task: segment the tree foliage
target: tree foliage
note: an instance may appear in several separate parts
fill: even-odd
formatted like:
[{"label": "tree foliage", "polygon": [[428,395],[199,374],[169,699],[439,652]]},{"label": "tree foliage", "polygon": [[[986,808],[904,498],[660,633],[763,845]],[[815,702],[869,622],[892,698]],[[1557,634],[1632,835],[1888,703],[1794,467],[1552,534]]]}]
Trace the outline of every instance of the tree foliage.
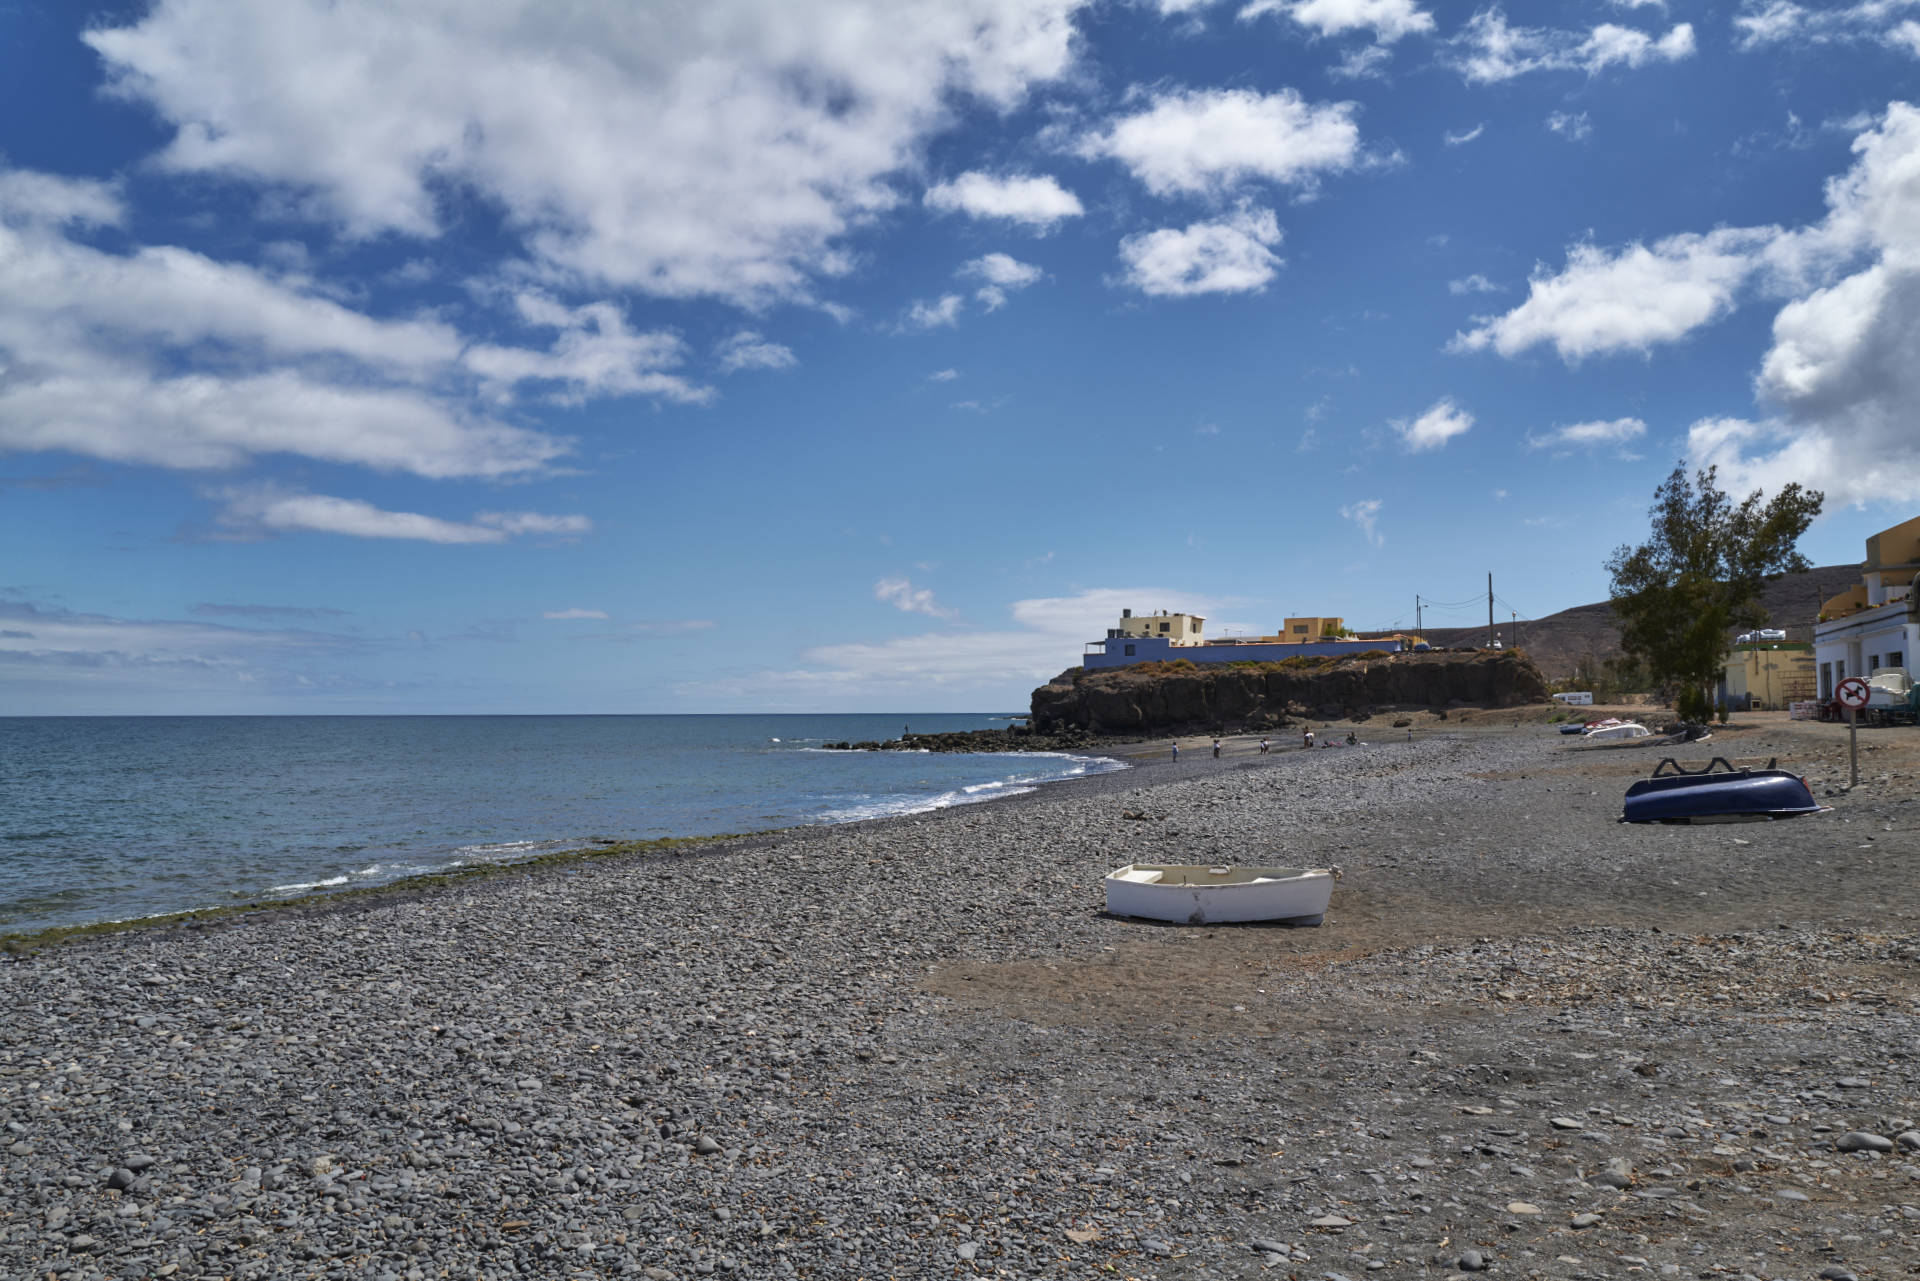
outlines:
[{"label": "tree foliage", "polygon": [[1655,681],[1675,688],[1682,717],[1704,719],[1735,628],[1760,626],[1769,621],[1759,601],[1764,584],[1781,574],[1810,568],[1796,543],[1820,511],[1825,495],[1790,482],[1766,502],[1758,489],[1736,505],[1716,484],[1717,469],[1710,467],[1689,478],[1683,466],[1677,466],[1655,494],[1650,539],[1638,547],[1621,546],[1608,561],[1612,607],[1620,623],[1623,650],[1643,662]]}]

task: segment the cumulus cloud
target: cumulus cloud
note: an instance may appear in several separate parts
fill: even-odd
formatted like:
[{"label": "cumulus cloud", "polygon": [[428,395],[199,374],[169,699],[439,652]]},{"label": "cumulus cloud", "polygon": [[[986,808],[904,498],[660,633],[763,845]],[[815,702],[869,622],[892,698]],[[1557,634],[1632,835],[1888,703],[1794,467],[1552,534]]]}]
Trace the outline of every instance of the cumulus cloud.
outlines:
[{"label": "cumulus cloud", "polygon": [[1412,0],[1253,0],[1241,9],[1238,16],[1241,21],[1249,21],[1268,14],[1286,17],[1321,36],[1335,36],[1357,31],[1368,31],[1381,43],[1391,43],[1411,34],[1423,34],[1434,30],[1434,19]]},{"label": "cumulus cloud", "polygon": [[245,536],[258,537],[306,532],[335,534],[363,538],[414,540],[443,544],[482,544],[503,542],[511,536],[528,533],[581,534],[592,528],[589,520],[579,516],[549,516],[528,512],[481,512],[470,522],[450,521],[417,513],[385,510],[361,500],[302,492],[267,483],[217,489],[211,494],[225,503],[216,520],[223,526]]},{"label": "cumulus cloud", "polygon": [[542,617],[548,620],[606,620],[610,617],[605,611],[600,610],[574,607],[565,609],[543,612]]},{"label": "cumulus cloud", "polygon": [[1453,438],[1468,431],[1475,421],[1473,415],[1460,408],[1451,398],[1442,398],[1415,419],[1392,420],[1391,425],[1411,452],[1422,452],[1442,448]]},{"label": "cumulus cloud", "polygon": [[789,347],[766,340],[760,333],[750,330],[741,330],[720,343],[715,351],[715,357],[721,372],[726,373],[755,369],[773,370],[791,368],[799,363]]},{"label": "cumulus cloud", "polygon": [[1282,237],[1273,211],[1245,206],[1222,219],[1192,223],[1183,229],[1164,228],[1125,237],[1119,248],[1126,283],[1151,296],[1186,297],[1200,294],[1258,292],[1266,286],[1283,262],[1272,250]]},{"label": "cumulus cloud", "polygon": [[139,246],[112,253],[72,237],[74,225],[118,217],[117,199],[104,185],[15,170],[0,172],[0,450],[61,450],[114,461],[194,469],[233,467],[260,455],[281,454],[431,477],[501,477],[539,472],[568,450],[567,441],[498,419],[494,408],[529,382],[564,400],[627,394],[698,404],[710,395],[671,372],[684,348],[672,333],[633,331],[611,303],[568,308],[543,294],[524,290],[513,299],[515,321],[558,334],[546,350],[471,341],[451,324],[429,317],[379,318],[344,305],[301,276],[282,276],[170,246]]},{"label": "cumulus cloud", "polygon": [[1155,195],[1217,195],[1254,180],[1311,188],[1321,174],[1345,171],[1364,162],[1354,102],[1311,104],[1290,88],[1267,94],[1245,89],[1171,90],[1154,94],[1147,108],[1118,119],[1082,141],[1083,154],[1115,158]]},{"label": "cumulus cloud", "polygon": [[1371,545],[1377,547],[1383,545],[1384,537],[1377,532],[1377,520],[1383,504],[1378,498],[1360,501],[1340,508],[1342,518],[1352,521],[1358,526],[1365,540]]},{"label": "cumulus cloud", "polygon": [[956,94],[1005,110],[1072,68],[1075,0],[717,0],[697,5],[634,6],[621,0],[580,0],[557,22],[539,0],[495,0],[399,9],[373,0],[159,0],[127,24],[95,28],[85,38],[107,65],[115,93],[150,107],[173,132],[159,163],[172,171],[212,174],[271,186],[352,235],[437,236],[463,192],[504,212],[507,229],[535,261],[556,272],[666,297],[716,296],[750,304],[808,295],[814,282],[848,269],[842,237],[898,201],[887,178],[915,160],[925,139],[950,123]]},{"label": "cumulus cloud", "polygon": [[887,577],[877,581],[873,590],[875,599],[893,606],[903,612],[916,613],[938,618],[949,618],[955,616],[954,612],[940,607],[931,589],[915,588],[907,578]]},{"label": "cumulus cloud", "polygon": [[916,300],[909,307],[901,323],[902,329],[921,330],[955,326],[965,305],[965,298],[958,294],[947,294],[936,300]]},{"label": "cumulus cloud", "polygon": [[964,213],[975,218],[1008,221],[1044,234],[1064,219],[1082,216],[1084,211],[1078,198],[1050,176],[999,175],[970,171],[948,182],[935,185],[925,195],[925,204],[939,211]]},{"label": "cumulus cloud", "polygon": [[1731,310],[1737,290],[1764,264],[1758,254],[1775,240],[1778,230],[1725,228],[1704,234],[1684,233],[1647,245],[1636,243],[1614,252],[1586,243],[1569,249],[1567,266],[1559,272],[1537,267],[1529,283],[1529,297],[1515,309],[1456,335],[1448,349],[1458,352],[1492,349],[1510,357],[1540,343],[1551,343],[1563,359],[1572,362],[1597,354],[1648,350],[1655,344],[1671,342]]},{"label": "cumulus cloud", "polygon": [[1041,279],[1043,273],[1038,266],[1021,262],[1002,252],[993,252],[963,264],[957,275],[982,281],[975,298],[989,311],[995,310],[1006,302],[1008,294],[1026,288]]},{"label": "cumulus cloud", "polygon": [[1608,421],[1590,421],[1556,428],[1539,436],[1529,435],[1527,442],[1530,448],[1619,446],[1643,436],[1647,429],[1643,420],[1627,417]]},{"label": "cumulus cloud", "polygon": [[1657,38],[1639,30],[1608,23],[1599,24],[1585,32],[1512,26],[1500,8],[1492,7],[1478,11],[1448,43],[1446,61],[1470,83],[1491,84],[1542,71],[1580,71],[1592,76],[1613,65],[1633,69],[1657,62],[1677,62],[1696,52],[1692,25],[1680,22]]},{"label": "cumulus cloud", "polygon": [[1498,292],[1500,288],[1480,273],[1473,273],[1466,277],[1450,281],[1448,286],[1450,294],[1459,295],[1492,292]]}]

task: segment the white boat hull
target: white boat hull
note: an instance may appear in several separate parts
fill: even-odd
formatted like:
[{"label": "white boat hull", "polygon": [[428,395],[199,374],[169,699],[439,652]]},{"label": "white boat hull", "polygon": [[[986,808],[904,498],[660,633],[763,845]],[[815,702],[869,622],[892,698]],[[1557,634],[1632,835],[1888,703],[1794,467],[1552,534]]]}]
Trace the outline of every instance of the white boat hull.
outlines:
[{"label": "white boat hull", "polygon": [[1332,870],[1241,866],[1131,864],[1115,870],[1104,879],[1108,914],[1191,924],[1280,921],[1303,925],[1320,925],[1330,900],[1334,878]]},{"label": "white boat hull", "polygon": [[1651,737],[1651,731],[1639,723],[1626,722],[1617,724],[1603,726],[1589,731],[1583,735],[1583,741],[1607,741]]}]

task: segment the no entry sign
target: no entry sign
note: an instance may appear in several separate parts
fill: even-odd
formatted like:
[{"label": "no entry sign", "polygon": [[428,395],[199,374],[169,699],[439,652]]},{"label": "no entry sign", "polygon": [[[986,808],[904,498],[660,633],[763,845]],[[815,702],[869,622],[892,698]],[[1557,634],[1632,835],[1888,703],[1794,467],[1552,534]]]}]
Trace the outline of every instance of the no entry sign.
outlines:
[{"label": "no entry sign", "polygon": [[1866,707],[1871,697],[1870,687],[1866,681],[1857,677],[1849,677],[1840,682],[1835,693],[1836,701],[1844,707],[1856,710]]}]

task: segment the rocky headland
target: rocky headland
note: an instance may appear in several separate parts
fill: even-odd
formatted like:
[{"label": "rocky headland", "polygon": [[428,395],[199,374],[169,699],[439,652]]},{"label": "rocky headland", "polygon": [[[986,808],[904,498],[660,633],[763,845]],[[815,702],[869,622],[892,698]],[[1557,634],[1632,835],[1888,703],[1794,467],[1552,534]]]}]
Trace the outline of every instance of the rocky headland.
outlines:
[{"label": "rocky headland", "polygon": [[1071,668],[1031,695],[1031,726],[1039,734],[1075,731],[1106,735],[1256,731],[1279,728],[1307,718],[1361,720],[1384,711],[1511,707],[1548,701],[1549,691],[1542,673],[1523,652],[1465,650],[1396,654],[1381,652],[1338,658],[1294,658],[1268,663],[1197,665],[1176,660],[1100,671]]}]

